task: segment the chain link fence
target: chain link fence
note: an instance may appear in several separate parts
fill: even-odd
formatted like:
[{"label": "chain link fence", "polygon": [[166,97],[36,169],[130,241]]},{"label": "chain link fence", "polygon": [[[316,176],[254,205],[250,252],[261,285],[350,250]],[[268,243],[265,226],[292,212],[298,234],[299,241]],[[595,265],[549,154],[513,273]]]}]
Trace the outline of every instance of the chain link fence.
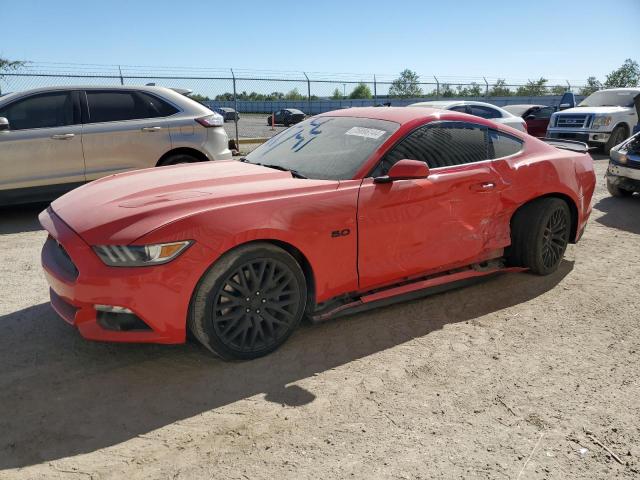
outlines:
[{"label": "chain link fence", "polygon": [[235,138],[241,146],[270,137],[287,127],[277,120],[275,126],[268,123],[275,113],[284,109],[297,109],[308,115],[344,108],[381,105],[405,106],[415,102],[456,98],[484,101],[500,106],[511,104],[557,104],[565,90],[579,94],[585,87],[566,80],[542,81],[520,80],[507,80],[495,78],[423,77],[429,81],[412,82],[398,86],[390,76],[309,73],[301,72],[279,72],[209,69],[183,69],[172,67],[147,67],[59,64],[28,64],[19,70],[3,73],[0,77],[0,94],[43,87],[81,85],[85,86],[140,85],[154,84],[160,86],[190,90],[192,97],[213,109],[232,108],[238,113],[234,122],[232,114],[224,125],[230,138]]}]

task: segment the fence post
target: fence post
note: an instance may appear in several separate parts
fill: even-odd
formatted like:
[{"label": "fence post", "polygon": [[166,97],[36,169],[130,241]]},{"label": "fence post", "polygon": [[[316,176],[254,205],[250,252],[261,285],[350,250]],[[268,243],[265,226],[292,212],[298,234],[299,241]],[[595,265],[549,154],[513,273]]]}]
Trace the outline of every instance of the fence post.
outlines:
[{"label": "fence post", "polygon": [[568,86],[568,91],[571,92],[571,88],[572,88],[568,80],[566,80],[566,82]]},{"label": "fence post", "polygon": [[119,74],[121,85],[124,85],[123,77],[121,69],[121,66],[119,65],[118,64]]},{"label": "fence post", "polygon": [[485,99],[489,98],[488,97],[489,89],[489,84],[484,76],[483,79],[485,83]]},{"label": "fence post", "polygon": [[376,77],[374,74],[373,78],[374,94],[374,106],[377,105],[377,86]]},{"label": "fence post", "polygon": [[309,78],[306,73],[307,72],[303,72],[304,75],[307,81],[308,91],[308,107],[309,115],[312,115],[311,106],[311,93],[310,82]]},{"label": "fence post", "polygon": [[239,151],[240,148],[239,143],[238,118],[238,108],[237,101],[236,84],[236,80],[235,75],[232,68],[231,71],[233,82],[234,109],[236,113],[234,121],[235,125],[235,135],[236,147]]},{"label": "fence post", "polygon": [[436,82],[436,98],[438,98],[440,97],[439,80],[438,81],[437,77],[433,76]]}]

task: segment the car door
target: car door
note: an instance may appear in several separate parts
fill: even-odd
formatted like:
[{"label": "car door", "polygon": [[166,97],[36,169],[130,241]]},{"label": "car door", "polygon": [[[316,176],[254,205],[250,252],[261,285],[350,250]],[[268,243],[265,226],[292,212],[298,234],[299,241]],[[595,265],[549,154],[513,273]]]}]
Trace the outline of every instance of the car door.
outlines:
[{"label": "car door", "polygon": [[545,137],[547,129],[551,116],[554,112],[554,107],[541,107],[528,113],[525,118],[527,125],[528,134],[538,137]]},{"label": "car door", "polygon": [[282,123],[283,119],[283,111],[281,110],[277,110],[274,115],[275,123],[278,124]]},{"label": "car door", "polygon": [[489,160],[487,127],[467,122],[442,121],[430,123],[415,130],[388,152],[373,173],[373,177],[385,174],[394,163],[404,158],[424,161],[430,166],[430,176],[425,179],[398,180],[391,183],[375,183],[372,177],[363,180],[358,202],[358,261],[360,288],[367,289],[472,263],[501,254],[495,251],[492,236],[494,220],[499,209],[498,193],[502,185]]},{"label": "car door", "polygon": [[6,117],[9,121],[9,129],[0,132],[0,190],[31,189],[47,189],[51,192],[68,190],[70,186],[85,181],[85,169],[81,139],[79,92],[59,90],[35,94],[19,98],[11,103],[0,108],[0,117]]},{"label": "car door", "polygon": [[169,115],[163,114],[178,111],[173,105],[168,106],[174,110],[162,111],[167,103],[148,93],[125,90],[86,90],[87,118],[83,126],[82,136],[87,180],[92,180],[109,174],[133,169],[153,167],[158,161],[171,147],[170,129],[172,121]]}]

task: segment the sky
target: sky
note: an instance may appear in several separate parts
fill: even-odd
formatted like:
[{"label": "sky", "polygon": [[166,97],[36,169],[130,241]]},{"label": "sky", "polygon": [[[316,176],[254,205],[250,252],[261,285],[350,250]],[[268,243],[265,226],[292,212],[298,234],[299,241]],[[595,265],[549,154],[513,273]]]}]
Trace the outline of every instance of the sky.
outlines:
[{"label": "sky", "polygon": [[582,81],[592,74],[602,80],[628,58],[640,59],[640,0],[520,1],[477,0],[433,1],[302,1],[106,0],[0,0],[0,57],[37,62],[138,65],[205,68],[230,68],[260,70],[394,75],[406,68],[412,68],[426,78],[432,76],[525,79],[541,77]]}]

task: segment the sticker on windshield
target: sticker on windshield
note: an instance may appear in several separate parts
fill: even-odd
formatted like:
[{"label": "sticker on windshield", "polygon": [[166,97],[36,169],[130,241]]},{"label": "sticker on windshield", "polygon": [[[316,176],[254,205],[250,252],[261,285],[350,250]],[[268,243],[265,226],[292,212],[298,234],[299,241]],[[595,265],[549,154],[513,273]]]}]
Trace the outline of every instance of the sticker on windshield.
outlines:
[{"label": "sticker on windshield", "polygon": [[348,135],[358,136],[366,138],[378,139],[385,134],[385,131],[376,129],[361,127],[353,127],[344,133]]}]

